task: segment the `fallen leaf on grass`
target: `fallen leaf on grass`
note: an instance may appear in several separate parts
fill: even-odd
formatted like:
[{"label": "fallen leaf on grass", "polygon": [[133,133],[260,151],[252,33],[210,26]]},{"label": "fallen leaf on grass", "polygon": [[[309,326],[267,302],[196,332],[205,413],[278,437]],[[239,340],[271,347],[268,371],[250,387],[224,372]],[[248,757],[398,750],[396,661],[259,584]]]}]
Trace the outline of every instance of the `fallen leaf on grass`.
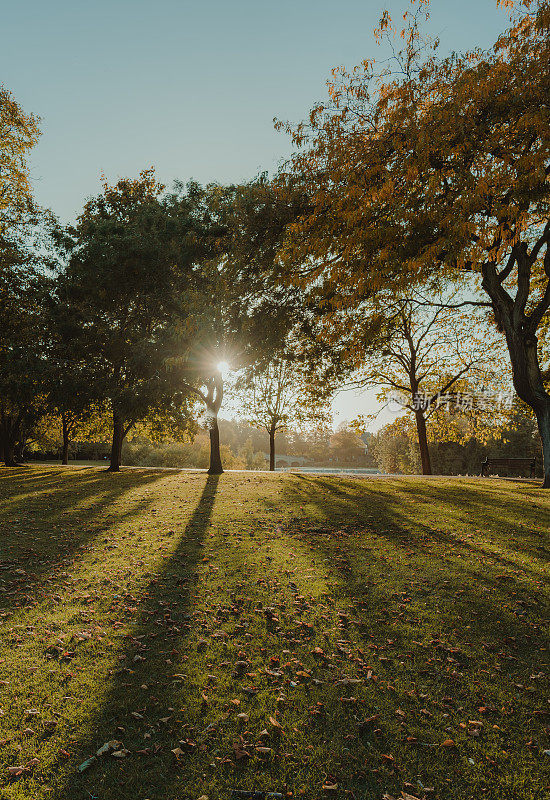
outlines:
[{"label": "fallen leaf on grass", "polygon": [[21,765],[22,766],[16,766],[8,767],[8,773],[10,777],[17,778],[21,776],[25,771],[25,767]]},{"label": "fallen leaf on grass", "polygon": [[111,752],[111,756],[115,758],[123,758],[127,757],[130,753],[130,751],[124,748],[122,748],[119,750]]},{"label": "fallen leaf on grass", "polygon": [[93,756],[83,762],[78,766],[78,770],[79,772],[83,772],[89,768],[92,764],[96,762],[97,760],[96,756]]},{"label": "fallen leaf on grass", "polygon": [[122,746],[122,742],[117,740],[110,740],[100,747],[96,752],[96,756],[100,756],[105,755],[113,751],[119,750]]},{"label": "fallen leaf on grass", "polygon": [[244,759],[250,759],[250,754],[244,747],[244,741],[242,737],[233,741],[233,748],[234,754],[236,761],[240,761]]}]

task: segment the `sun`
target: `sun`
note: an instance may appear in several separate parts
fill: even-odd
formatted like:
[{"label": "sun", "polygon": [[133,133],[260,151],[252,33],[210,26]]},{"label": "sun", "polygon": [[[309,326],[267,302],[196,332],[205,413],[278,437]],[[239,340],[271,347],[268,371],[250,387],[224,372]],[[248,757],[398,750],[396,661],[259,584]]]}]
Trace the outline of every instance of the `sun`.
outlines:
[{"label": "sun", "polygon": [[216,368],[223,378],[227,377],[228,374],[230,370],[230,366],[228,362],[226,361],[221,361],[217,363]]}]

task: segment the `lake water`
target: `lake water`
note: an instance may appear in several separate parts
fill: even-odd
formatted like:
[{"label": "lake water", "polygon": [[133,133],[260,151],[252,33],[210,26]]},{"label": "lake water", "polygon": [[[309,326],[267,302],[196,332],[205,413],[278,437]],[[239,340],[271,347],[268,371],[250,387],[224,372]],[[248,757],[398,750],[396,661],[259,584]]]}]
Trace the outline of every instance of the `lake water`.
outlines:
[{"label": "lake water", "polygon": [[381,471],[375,468],[364,468],[312,467],[285,467],[283,468],[277,468],[276,471],[285,472],[297,472],[323,474],[351,474],[378,475],[383,474]]}]

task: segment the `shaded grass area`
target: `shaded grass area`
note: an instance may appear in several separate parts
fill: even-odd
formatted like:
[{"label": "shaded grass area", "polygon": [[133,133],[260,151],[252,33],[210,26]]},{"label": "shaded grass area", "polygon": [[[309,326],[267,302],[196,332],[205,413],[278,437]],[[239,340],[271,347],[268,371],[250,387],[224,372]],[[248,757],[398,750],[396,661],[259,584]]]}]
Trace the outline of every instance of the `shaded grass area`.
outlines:
[{"label": "shaded grass area", "polygon": [[[320,476],[224,474],[221,478],[144,470],[108,474],[94,468],[33,467],[0,472],[0,797],[66,800],[229,799],[232,788],[277,791],[292,797],[380,798],[405,793],[428,798],[547,798],[550,788],[549,621],[549,563],[550,497],[527,483],[452,478],[376,480]],[[93,756],[108,741],[118,742],[110,755]]]}]

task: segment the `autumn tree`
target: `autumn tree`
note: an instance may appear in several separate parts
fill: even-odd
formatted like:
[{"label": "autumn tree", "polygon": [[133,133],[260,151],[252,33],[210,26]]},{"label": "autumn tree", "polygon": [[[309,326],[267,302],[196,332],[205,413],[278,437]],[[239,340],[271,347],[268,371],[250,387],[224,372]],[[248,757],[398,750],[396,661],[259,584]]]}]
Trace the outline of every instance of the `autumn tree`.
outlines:
[{"label": "autumn tree", "polygon": [[0,85],[0,254],[3,240],[13,227],[25,221],[32,202],[27,159],[29,152],[36,143],[40,134],[37,117],[24,111],[11,94],[4,86]]},{"label": "autumn tree", "polygon": [[[321,286],[328,302],[350,306],[385,287],[401,292],[403,288],[432,281],[462,280],[465,275],[477,274],[495,320],[506,341],[516,393],[535,413],[543,446],[545,486],[550,488],[550,396],[540,367],[538,333],[550,307],[550,107],[550,4],[526,0],[492,50],[439,59],[421,34],[420,23],[427,3],[422,2],[406,15],[402,47],[381,71],[370,58],[353,71],[335,70],[330,86],[330,101],[314,109],[308,122],[292,132],[298,147],[288,179],[300,184],[311,199],[312,210],[293,225],[283,256],[293,280]],[[393,30],[389,14],[384,15],[378,32],[392,39]]]}]

